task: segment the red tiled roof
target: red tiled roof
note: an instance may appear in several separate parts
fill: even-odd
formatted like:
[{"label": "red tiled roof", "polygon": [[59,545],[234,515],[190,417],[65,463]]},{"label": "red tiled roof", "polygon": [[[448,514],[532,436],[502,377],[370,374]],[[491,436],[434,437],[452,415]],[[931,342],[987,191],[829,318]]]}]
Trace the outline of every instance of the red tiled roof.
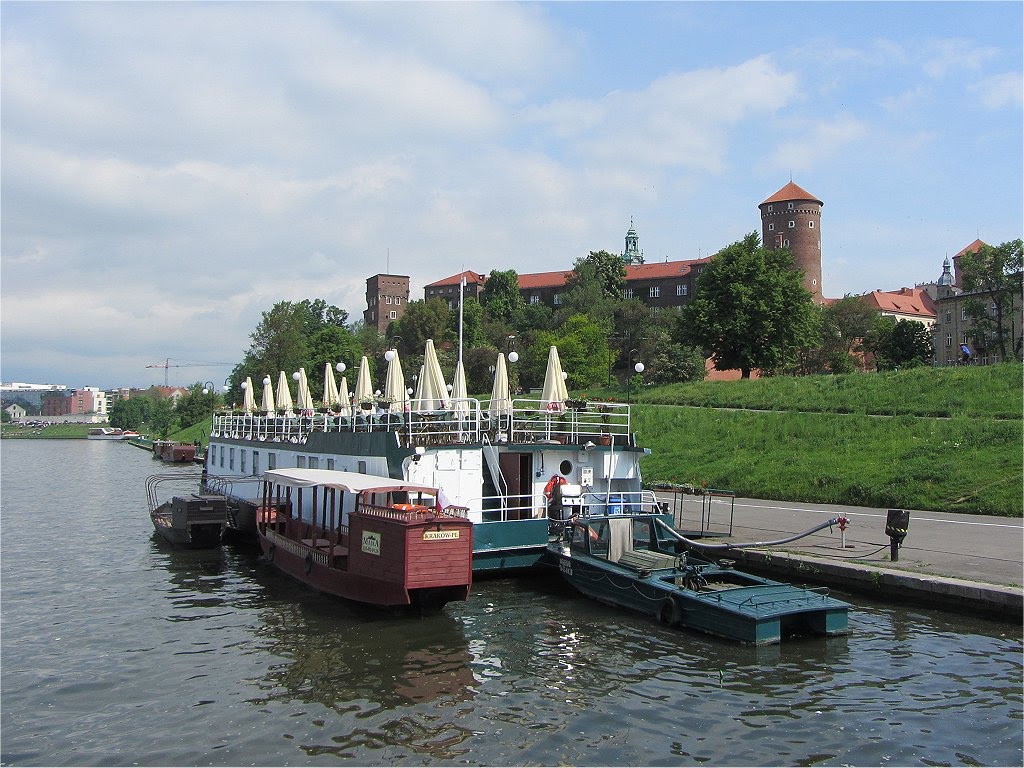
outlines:
[{"label": "red tiled roof", "polygon": [[791,181],[773,195],[763,201],[762,205],[768,203],[787,201],[807,200],[816,202],[820,205],[824,205],[822,201],[816,198],[798,185]]},{"label": "red tiled roof", "polygon": [[574,273],[570,270],[564,271],[524,274],[518,275],[519,289],[534,289],[563,287]]},{"label": "red tiled roof", "polygon": [[625,278],[627,282],[632,281],[650,279],[660,279],[684,276],[690,272],[693,266],[707,263],[711,257],[706,257],[701,259],[676,261],[660,262],[638,265],[627,265],[625,269],[626,273]]},{"label": "red tiled roof", "polygon": [[468,270],[463,272],[426,285],[424,288],[448,286],[454,286],[459,285],[462,277],[465,276],[468,284],[476,283],[482,285],[486,279],[484,275]]},{"label": "red tiled roof", "polygon": [[898,291],[887,291],[875,290],[863,297],[872,306],[882,311],[899,313],[900,314],[934,318],[936,314],[934,303],[929,295],[925,290],[918,288],[902,288]]},{"label": "red tiled roof", "polygon": [[982,246],[988,245],[979,239],[976,240],[956,254],[953,258],[956,259],[969,252],[974,253],[978,253]]}]

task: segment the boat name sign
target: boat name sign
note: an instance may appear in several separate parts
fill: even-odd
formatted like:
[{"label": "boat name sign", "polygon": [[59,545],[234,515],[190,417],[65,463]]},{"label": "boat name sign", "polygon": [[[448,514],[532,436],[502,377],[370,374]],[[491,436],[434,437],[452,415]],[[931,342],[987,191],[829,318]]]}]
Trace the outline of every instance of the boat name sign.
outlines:
[{"label": "boat name sign", "polygon": [[363,531],[362,535],[361,544],[362,552],[379,556],[381,553],[381,534],[376,532]]},{"label": "boat name sign", "polygon": [[454,530],[446,531],[441,530],[437,531],[425,531],[423,535],[423,541],[442,540],[456,540],[460,538],[460,530]]}]

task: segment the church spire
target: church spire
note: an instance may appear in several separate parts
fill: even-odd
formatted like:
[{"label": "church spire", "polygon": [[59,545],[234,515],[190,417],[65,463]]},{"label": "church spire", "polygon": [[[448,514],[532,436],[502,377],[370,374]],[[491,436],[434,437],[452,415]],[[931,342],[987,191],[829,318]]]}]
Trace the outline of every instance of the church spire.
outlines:
[{"label": "church spire", "polygon": [[640,264],[644,263],[643,253],[638,249],[638,236],[633,223],[633,218],[631,216],[629,229],[626,234],[625,241],[625,250],[620,256],[624,264],[629,265]]}]

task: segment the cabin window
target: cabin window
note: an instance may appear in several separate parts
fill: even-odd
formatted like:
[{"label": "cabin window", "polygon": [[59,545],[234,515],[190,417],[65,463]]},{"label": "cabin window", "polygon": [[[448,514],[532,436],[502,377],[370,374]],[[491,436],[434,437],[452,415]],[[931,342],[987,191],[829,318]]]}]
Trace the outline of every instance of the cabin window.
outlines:
[{"label": "cabin window", "polygon": [[276,457],[276,453],[270,452],[268,455],[268,469],[271,470],[276,469],[277,465]]},{"label": "cabin window", "polygon": [[246,452],[244,449],[240,451],[240,471],[243,476],[246,472]]},{"label": "cabin window", "polygon": [[327,458],[327,469],[330,470],[334,470],[335,468],[335,459],[331,458]]},{"label": "cabin window", "polygon": [[252,458],[252,473],[254,477],[259,475],[259,451],[253,451]]},{"label": "cabin window", "polygon": [[572,463],[568,460],[563,460],[560,464],[559,468],[559,472],[564,476],[568,476],[572,471],[573,467]]},{"label": "cabin window", "polygon": [[318,457],[309,457],[308,463],[308,467],[312,469],[319,469],[319,461]]},{"label": "cabin window", "polygon": [[220,467],[223,468],[225,460],[225,448],[222,444],[220,447]]},{"label": "cabin window", "polygon": [[306,468],[306,457],[301,455],[297,456],[296,463],[297,468]]},{"label": "cabin window", "polygon": [[229,451],[229,468],[232,472],[235,467],[235,448],[230,446]]},{"label": "cabin window", "polygon": [[366,460],[359,460],[357,463],[357,469],[358,473],[362,474],[366,474],[367,469]]}]

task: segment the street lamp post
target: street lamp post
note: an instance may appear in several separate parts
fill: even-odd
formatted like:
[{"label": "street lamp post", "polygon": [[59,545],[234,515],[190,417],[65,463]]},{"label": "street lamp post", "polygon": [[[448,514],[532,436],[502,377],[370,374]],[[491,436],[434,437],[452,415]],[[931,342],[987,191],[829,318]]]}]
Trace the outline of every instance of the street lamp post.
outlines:
[{"label": "street lamp post", "polygon": [[[645,368],[644,364],[639,360],[639,351],[635,348],[630,350],[628,358],[628,362],[631,368],[638,374],[642,373]],[[628,373],[629,368],[627,371],[627,406],[631,401],[631,387],[632,375]],[[637,355],[637,361],[634,366],[633,361],[634,355]]]}]

